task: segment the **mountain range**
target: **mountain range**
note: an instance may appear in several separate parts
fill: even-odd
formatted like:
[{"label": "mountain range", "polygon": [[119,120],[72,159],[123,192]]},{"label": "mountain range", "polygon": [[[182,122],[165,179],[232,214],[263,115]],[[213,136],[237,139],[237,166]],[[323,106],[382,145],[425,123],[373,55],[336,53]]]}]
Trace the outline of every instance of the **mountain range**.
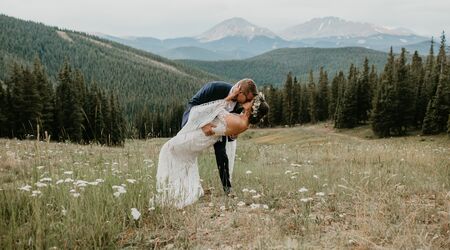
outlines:
[{"label": "mountain range", "polygon": [[159,39],[151,37],[117,37],[99,33],[95,35],[136,48],[144,50],[172,59],[187,59],[212,61],[250,58],[275,49],[284,48],[297,48],[306,47],[329,48],[352,47],[362,47],[387,52],[391,46],[397,51],[402,47],[406,47],[412,52],[417,49],[421,54],[425,54],[429,51],[423,48],[423,43],[431,39],[416,34],[411,30],[404,28],[390,28],[368,23],[348,21],[337,17],[331,17],[315,18],[304,23],[287,28],[278,34],[266,28],[255,25],[242,18],[236,17],[222,22],[201,34],[193,37],[186,37],[167,39]]}]

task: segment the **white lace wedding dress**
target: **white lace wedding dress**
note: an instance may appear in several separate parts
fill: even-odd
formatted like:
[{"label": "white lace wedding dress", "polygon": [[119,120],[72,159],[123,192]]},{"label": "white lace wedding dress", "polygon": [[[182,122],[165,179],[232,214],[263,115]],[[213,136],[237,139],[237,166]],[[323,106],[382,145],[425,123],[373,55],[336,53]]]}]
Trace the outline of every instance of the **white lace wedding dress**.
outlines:
[{"label": "white lace wedding dress", "polygon": [[[230,113],[225,109],[227,102],[223,100],[219,100],[192,107],[188,120],[184,127],[180,130],[176,136],[172,138],[164,144],[160,152],[156,178],[157,182],[156,186],[157,192],[155,196],[151,201],[153,204],[161,206],[174,206],[178,208],[182,208],[193,203],[199,199],[203,194],[198,168],[197,157],[206,149],[212,146],[223,136],[226,130],[225,116]],[[236,141],[231,142],[227,142],[227,152],[229,159],[229,172],[231,178],[235,155]],[[206,136],[200,128],[209,123],[216,125],[214,129],[215,136]]]}]

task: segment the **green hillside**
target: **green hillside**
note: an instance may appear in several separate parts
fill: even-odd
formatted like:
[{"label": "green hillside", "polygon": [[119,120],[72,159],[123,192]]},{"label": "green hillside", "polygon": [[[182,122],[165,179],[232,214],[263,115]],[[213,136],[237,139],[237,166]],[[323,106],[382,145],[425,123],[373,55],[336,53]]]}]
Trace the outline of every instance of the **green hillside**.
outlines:
[{"label": "green hillside", "polygon": [[33,22],[20,20],[0,14],[0,80],[5,80],[11,72],[12,61],[16,61],[22,64],[31,65],[35,57],[39,57],[51,78],[52,82],[55,83],[57,74],[65,59],[73,66],[83,72],[89,85],[94,80],[98,86],[113,90],[118,94],[121,102],[124,106],[127,114],[132,115],[140,111],[144,105],[151,111],[161,111],[175,103],[184,103],[206,81],[217,78],[204,72],[190,68],[182,64],[148,53],[83,33],[60,29]]},{"label": "green hillside", "polygon": [[195,67],[221,76],[226,79],[233,80],[249,77],[254,79],[258,83],[263,84],[272,83],[276,85],[284,81],[286,76],[287,72],[292,72],[296,76],[302,79],[306,79],[311,68],[317,76],[321,66],[332,75],[340,70],[347,71],[352,62],[358,67],[362,65],[366,56],[369,60],[369,64],[375,64],[378,70],[382,70],[387,58],[387,53],[377,51],[358,47],[349,47],[347,48],[287,48],[274,50],[255,57],[244,60],[236,60],[212,62],[191,60],[181,60],[185,65]]}]

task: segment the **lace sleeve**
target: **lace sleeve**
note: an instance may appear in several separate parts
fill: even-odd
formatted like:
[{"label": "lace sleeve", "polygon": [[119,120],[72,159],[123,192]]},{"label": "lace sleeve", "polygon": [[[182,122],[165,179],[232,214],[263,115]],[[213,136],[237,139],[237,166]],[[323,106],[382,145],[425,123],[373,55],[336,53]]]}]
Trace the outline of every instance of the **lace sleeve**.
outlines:
[{"label": "lace sleeve", "polygon": [[188,120],[185,126],[181,129],[179,133],[183,133],[198,129],[211,122],[217,117],[224,112],[226,112],[225,108],[226,102],[224,99],[215,101],[192,107],[189,116]]}]

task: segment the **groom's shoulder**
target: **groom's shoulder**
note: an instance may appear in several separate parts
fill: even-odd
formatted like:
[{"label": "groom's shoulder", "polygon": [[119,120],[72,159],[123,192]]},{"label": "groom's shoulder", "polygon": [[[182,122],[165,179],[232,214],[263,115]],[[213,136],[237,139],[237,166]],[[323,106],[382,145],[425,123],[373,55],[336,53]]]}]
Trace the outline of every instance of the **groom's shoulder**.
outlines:
[{"label": "groom's shoulder", "polygon": [[231,89],[233,85],[231,83],[223,81],[211,81],[213,82],[209,82],[203,87],[210,88],[220,88]]}]

